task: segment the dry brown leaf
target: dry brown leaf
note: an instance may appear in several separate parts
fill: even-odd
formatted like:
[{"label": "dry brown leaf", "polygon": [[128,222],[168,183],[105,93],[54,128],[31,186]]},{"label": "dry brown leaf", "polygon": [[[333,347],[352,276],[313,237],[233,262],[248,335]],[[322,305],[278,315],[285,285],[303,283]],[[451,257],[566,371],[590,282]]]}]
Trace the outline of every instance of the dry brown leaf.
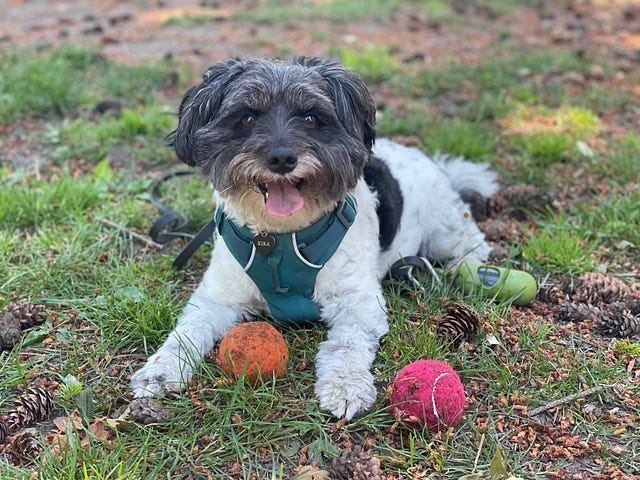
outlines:
[{"label": "dry brown leaf", "polygon": [[300,473],[297,474],[296,477],[297,480],[331,480],[328,472],[324,470],[318,469],[314,467],[301,467]]},{"label": "dry brown leaf", "polygon": [[64,416],[58,417],[53,420],[54,425],[58,428],[59,431],[64,433],[70,427],[76,430],[80,430],[82,427],[82,420],[78,414],[75,412],[68,416]]},{"label": "dry brown leaf", "polygon": [[105,426],[107,419],[106,417],[98,417],[89,427],[89,431],[99,439],[104,442],[109,443],[113,443],[113,440],[110,439],[110,431],[105,428]]}]

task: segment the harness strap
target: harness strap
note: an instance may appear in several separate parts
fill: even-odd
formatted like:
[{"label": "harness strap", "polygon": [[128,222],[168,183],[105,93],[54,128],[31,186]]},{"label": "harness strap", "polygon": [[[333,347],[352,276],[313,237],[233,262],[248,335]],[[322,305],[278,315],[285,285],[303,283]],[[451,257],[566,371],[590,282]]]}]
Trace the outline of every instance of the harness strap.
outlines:
[{"label": "harness strap", "polygon": [[[312,259],[311,263],[323,264],[328,260],[340,243],[344,234],[355,220],[357,209],[355,199],[349,195],[344,198],[335,210],[293,237],[295,247],[304,259]],[[234,228],[233,222],[223,221],[222,209],[217,208],[214,216],[188,243],[172,263],[176,269],[182,269],[194,253],[208,240],[212,237],[217,225],[220,234],[243,267],[247,266],[253,254],[251,242],[252,236],[250,232],[243,235]],[[160,202],[160,186],[172,177],[195,174],[191,169],[169,173],[152,183],[150,201],[162,214],[153,222],[148,235],[158,243],[163,244],[180,237],[191,237],[187,219],[175,210]]]},{"label": "harness strap", "polygon": [[[330,258],[337,248],[346,232],[354,222],[357,212],[356,200],[348,194],[335,210],[329,213],[310,226],[295,234],[296,243],[298,249],[305,259],[314,264],[322,265]],[[253,246],[252,241],[254,235],[248,228],[239,226],[227,218],[222,208],[218,207],[215,213],[213,222],[217,225],[218,232],[238,261],[244,268],[248,265],[252,255]]]},{"label": "harness strap", "polygon": [[275,239],[274,248],[264,256],[257,251],[252,241],[256,234],[248,228],[237,224],[226,216],[220,206],[216,209],[215,219],[220,236],[234,257],[256,285],[269,306],[272,317],[282,321],[305,322],[317,320],[321,314],[313,298],[316,276],[320,270],[336,251],[348,229],[355,220],[357,209],[355,199],[348,195],[336,208],[308,227],[297,232],[268,234]]},{"label": "harness strap", "polygon": [[[345,232],[349,229],[355,220],[356,214],[356,210],[355,199],[349,195],[343,199],[341,203],[335,211],[335,216],[337,221],[332,221],[326,231],[314,241],[308,244],[302,243],[303,238],[298,234],[296,237],[298,241],[298,249],[305,257],[314,263],[320,263],[324,264],[337,248],[341,242]],[[331,252],[328,258],[323,258],[326,252]]]}]

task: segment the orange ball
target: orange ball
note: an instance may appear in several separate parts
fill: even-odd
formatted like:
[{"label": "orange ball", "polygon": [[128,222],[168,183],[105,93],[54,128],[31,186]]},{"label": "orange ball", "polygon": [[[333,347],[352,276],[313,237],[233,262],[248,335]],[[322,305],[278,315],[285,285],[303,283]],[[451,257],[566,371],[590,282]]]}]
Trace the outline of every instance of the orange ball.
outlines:
[{"label": "orange ball", "polygon": [[280,332],[267,322],[261,321],[253,321],[239,324],[230,330],[220,343],[217,361],[225,373],[237,379],[244,373],[246,378],[255,384],[260,377],[264,377],[273,374],[277,378],[283,377],[288,358],[288,348]]}]

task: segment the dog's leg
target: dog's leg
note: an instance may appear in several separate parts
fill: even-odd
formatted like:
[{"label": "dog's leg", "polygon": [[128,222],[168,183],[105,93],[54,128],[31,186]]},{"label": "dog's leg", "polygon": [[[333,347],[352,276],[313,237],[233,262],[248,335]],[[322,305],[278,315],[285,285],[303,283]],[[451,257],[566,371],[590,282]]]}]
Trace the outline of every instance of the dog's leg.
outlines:
[{"label": "dog's leg", "polygon": [[334,302],[323,308],[322,314],[329,329],[327,340],[320,345],[316,360],[316,370],[317,380],[315,392],[322,409],[330,412],[337,417],[345,417],[349,420],[368,411],[376,401],[377,394],[374,384],[374,378],[370,370],[378,348],[380,337],[388,331],[388,326],[383,297],[377,279],[370,282],[363,282],[356,291],[347,290]]},{"label": "dog's leg", "polygon": [[149,358],[145,366],[134,374],[131,381],[134,397],[163,396],[172,391],[181,391],[192,376],[194,371],[201,362],[203,357],[211,351],[216,341],[220,340],[225,334],[240,318],[239,312],[232,307],[218,304],[205,300],[196,292],[185,310],[179,319],[176,327],[156,353]]},{"label": "dog's leg", "polygon": [[[472,217],[468,206],[453,192],[442,192],[443,202],[429,212],[429,220],[423,223],[422,242],[420,254],[427,257],[450,265],[454,265],[461,260],[471,263],[484,263],[492,250],[485,241],[484,235],[479,229]],[[448,196],[450,201],[444,201]]]},{"label": "dog's leg", "polygon": [[203,281],[194,293],[184,311],[178,320],[177,325],[157,352],[150,357],[144,367],[133,375],[131,385],[135,397],[162,396],[170,392],[183,390],[195,370],[217,342],[237,323],[248,316],[253,312],[257,296],[253,285],[246,277],[235,260],[228,253],[216,255],[227,248],[216,247],[210,267],[205,274]]},{"label": "dog's leg", "polygon": [[316,359],[316,380],[315,393],[321,408],[340,418],[345,417],[349,420],[368,411],[376,401],[377,394],[371,369],[381,337],[389,331],[385,301],[375,266],[379,255],[378,232],[378,219],[375,210],[377,199],[362,180],[354,192],[358,205],[358,216],[345,237],[339,249],[318,274],[315,293],[320,307],[322,320],[328,328],[327,340],[320,344]]}]

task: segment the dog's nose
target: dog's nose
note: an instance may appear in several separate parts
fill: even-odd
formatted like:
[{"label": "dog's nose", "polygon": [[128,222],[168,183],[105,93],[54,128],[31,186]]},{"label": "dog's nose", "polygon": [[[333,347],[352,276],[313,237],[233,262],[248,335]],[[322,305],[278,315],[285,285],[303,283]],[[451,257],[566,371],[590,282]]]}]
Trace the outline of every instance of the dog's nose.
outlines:
[{"label": "dog's nose", "polygon": [[274,147],[267,152],[267,165],[269,169],[275,173],[284,174],[288,173],[294,170],[297,164],[298,160],[296,152],[292,148],[286,147]]}]

